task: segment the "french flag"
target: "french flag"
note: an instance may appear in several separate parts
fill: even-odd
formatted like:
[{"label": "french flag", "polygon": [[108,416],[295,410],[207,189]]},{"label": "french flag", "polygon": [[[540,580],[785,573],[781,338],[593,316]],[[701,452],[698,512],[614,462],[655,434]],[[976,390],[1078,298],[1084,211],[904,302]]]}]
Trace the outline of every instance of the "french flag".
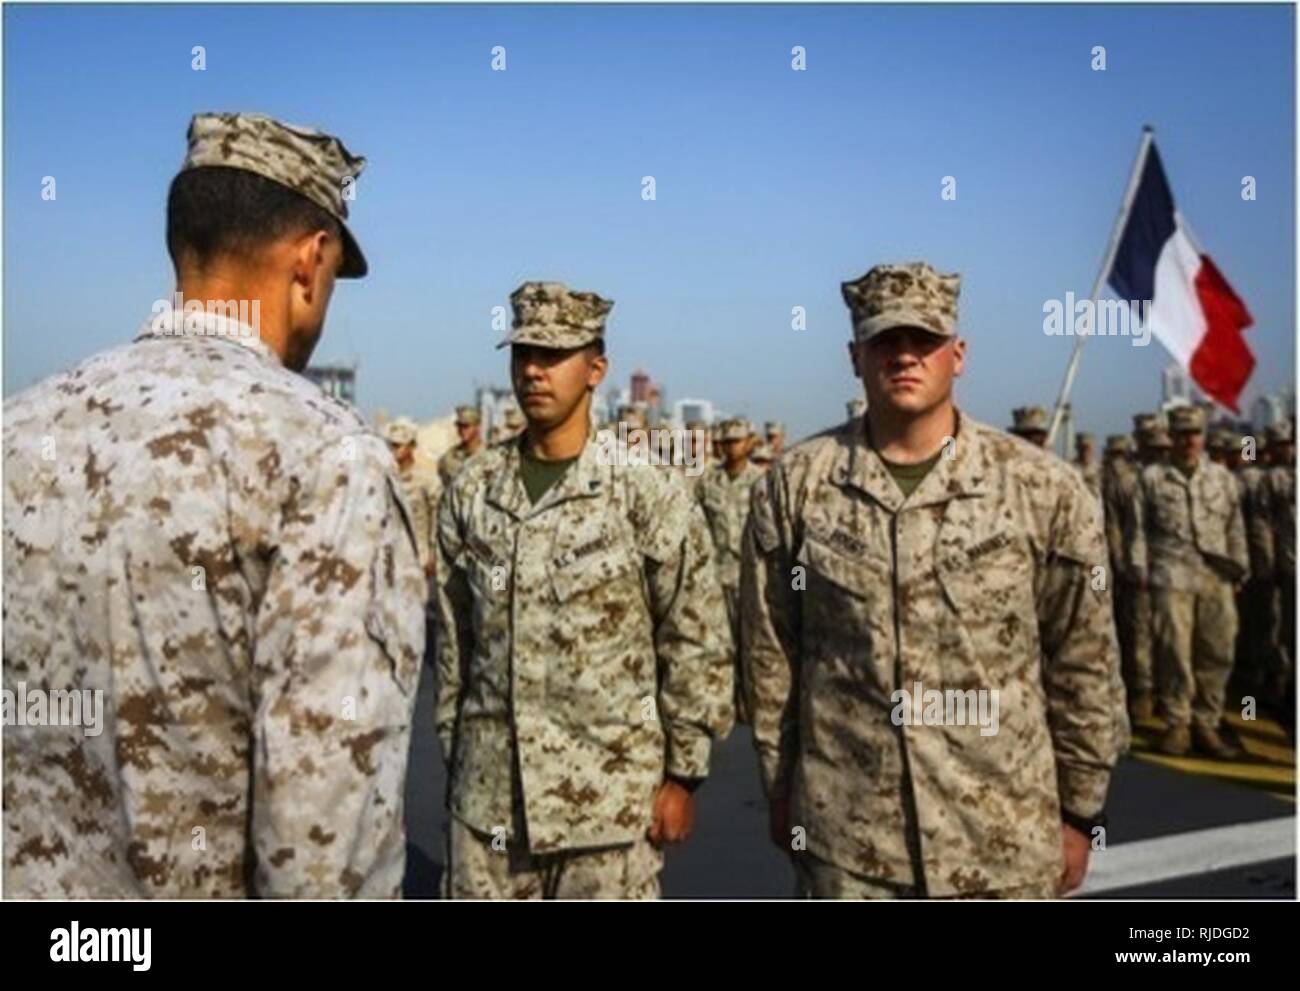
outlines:
[{"label": "french flag", "polygon": [[1238,399],[1256,364],[1242,332],[1254,322],[1244,305],[1207,254],[1198,251],[1176,211],[1165,173],[1153,142],[1148,147],[1139,182],[1107,281],[1121,299],[1133,302],[1150,300],[1149,324],[1152,333],[1187,372],[1207,396],[1238,414]]}]

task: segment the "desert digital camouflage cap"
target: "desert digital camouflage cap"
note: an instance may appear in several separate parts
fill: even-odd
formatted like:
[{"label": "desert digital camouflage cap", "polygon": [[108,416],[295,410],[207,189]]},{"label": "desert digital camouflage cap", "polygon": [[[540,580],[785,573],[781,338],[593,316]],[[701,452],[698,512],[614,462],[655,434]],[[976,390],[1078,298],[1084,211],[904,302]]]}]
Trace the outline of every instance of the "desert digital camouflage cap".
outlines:
[{"label": "desert digital camouflage cap", "polygon": [[749,437],[751,433],[751,426],[745,419],[737,418],[726,419],[721,425],[718,434],[718,439],[724,441],[743,440]]},{"label": "desert digital camouflage cap", "polygon": [[1047,432],[1049,428],[1047,411],[1042,406],[1028,406],[1012,410],[1013,422],[1010,432],[1017,434],[1040,432]]},{"label": "desert digital camouflage cap", "polygon": [[455,410],[455,425],[474,425],[481,422],[480,414],[477,408],[471,405],[458,405]]},{"label": "desert digital camouflage cap", "polygon": [[1133,446],[1131,438],[1125,434],[1112,434],[1107,437],[1105,450],[1107,454],[1128,454],[1132,452]]},{"label": "desert digital camouflage cap", "polygon": [[1231,448],[1234,444],[1234,439],[1235,435],[1231,431],[1224,428],[1217,428],[1209,433],[1206,445],[1207,449],[1213,451],[1223,451]]},{"label": "desert digital camouflage cap", "polygon": [[344,246],[344,259],[338,276],[346,278],[362,277],[368,272],[368,264],[346,222],[348,214],[347,201],[352,194],[345,195],[365,167],[366,159],[350,154],[338,138],[318,131],[290,125],[260,114],[244,113],[204,113],[193,116],[188,133],[188,150],[180,171],[204,167],[230,167],[252,172],[297,192],[333,216],[340,224]]},{"label": "desert digital camouflage cap", "polygon": [[1201,432],[1205,429],[1206,419],[1204,410],[1191,406],[1176,407],[1169,412],[1169,429],[1171,433]]},{"label": "desert digital camouflage cap", "polygon": [[756,463],[763,464],[769,463],[774,460],[772,448],[766,441],[758,441],[750,453],[750,460]]},{"label": "desert digital camouflage cap", "polygon": [[1160,425],[1160,417],[1154,413],[1144,412],[1133,415],[1133,428],[1135,434],[1139,434],[1144,431]]},{"label": "desert digital camouflage cap", "polygon": [[1271,425],[1266,428],[1266,436],[1268,444],[1286,444],[1293,443],[1293,429],[1290,422],[1285,420]]},{"label": "desert digital camouflage cap", "polygon": [[1158,423],[1156,425],[1140,430],[1138,439],[1141,444],[1151,449],[1167,449],[1172,447],[1172,441],[1166,428]]},{"label": "desert digital camouflage cap", "polygon": [[767,436],[778,435],[784,435],[785,431],[785,425],[778,421],[767,421],[765,424],[765,432]]},{"label": "desert digital camouflage cap", "polygon": [[1087,432],[1076,433],[1075,443],[1076,447],[1089,446],[1095,446],[1094,438],[1092,434]]},{"label": "desert digital camouflage cap", "polygon": [[851,312],[855,339],[865,341],[886,330],[902,326],[917,327],[940,336],[950,337],[956,334],[957,304],[960,288],[960,275],[939,273],[925,261],[877,265],[856,281],[842,283],[842,295]]},{"label": "desert digital camouflage cap", "polygon": [[523,284],[512,293],[510,299],[513,311],[513,326],[510,335],[497,346],[528,344],[540,347],[566,350],[585,346],[603,338],[606,318],[614,303],[594,293],[572,291],[561,283],[529,281]]},{"label": "desert digital camouflage cap", "polygon": [[406,417],[400,417],[384,425],[383,436],[388,443],[403,445],[416,442],[417,436],[417,428],[415,423]]}]

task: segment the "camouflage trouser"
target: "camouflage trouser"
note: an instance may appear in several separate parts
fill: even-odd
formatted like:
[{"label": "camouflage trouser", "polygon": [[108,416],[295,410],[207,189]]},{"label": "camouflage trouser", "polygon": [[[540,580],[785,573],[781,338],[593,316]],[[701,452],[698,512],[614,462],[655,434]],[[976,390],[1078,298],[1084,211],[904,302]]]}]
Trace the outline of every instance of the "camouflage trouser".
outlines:
[{"label": "camouflage trouser", "polygon": [[1279,651],[1279,598],[1277,586],[1271,579],[1261,579],[1252,577],[1237,598],[1240,624],[1237,641],[1236,668],[1239,681],[1245,691],[1256,693],[1264,690],[1270,677],[1280,664]]},{"label": "camouflage trouser", "polygon": [[442,896],[451,899],[604,899],[650,900],[659,898],[659,876],[663,862],[663,853],[643,838],[629,845],[533,855],[509,842],[504,849],[494,848],[492,837],[481,834],[453,817],[448,826]]},{"label": "camouflage trouser", "polygon": [[1129,698],[1154,695],[1154,683],[1151,640],[1151,605],[1150,590],[1136,583],[1125,580],[1116,580],[1114,602],[1117,636],[1121,652],[1122,671]]},{"label": "camouflage trouser", "polygon": [[1192,722],[1206,729],[1218,728],[1223,713],[1227,683],[1232,671],[1234,647],[1238,621],[1232,587],[1229,582],[1207,571],[1197,578],[1197,586],[1191,590],[1160,588],[1152,589],[1152,636],[1159,680],[1159,697],[1166,721],[1170,727],[1187,725]]},{"label": "camouflage trouser", "polygon": [[739,590],[737,585],[723,584],[723,590],[728,620],[731,632],[733,650],[734,698],[736,721],[747,725],[749,721],[742,667],[739,662],[740,635],[739,618]]},{"label": "camouflage trouser", "polygon": [[[920,897],[914,886],[867,878],[842,869],[805,851],[794,856],[796,879],[796,897],[819,899],[850,900],[908,900]],[[1042,882],[968,895],[953,896],[953,900],[977,899],[994,900],[1039,899],[1056,899],[1056,882],[1046,879]]]}]

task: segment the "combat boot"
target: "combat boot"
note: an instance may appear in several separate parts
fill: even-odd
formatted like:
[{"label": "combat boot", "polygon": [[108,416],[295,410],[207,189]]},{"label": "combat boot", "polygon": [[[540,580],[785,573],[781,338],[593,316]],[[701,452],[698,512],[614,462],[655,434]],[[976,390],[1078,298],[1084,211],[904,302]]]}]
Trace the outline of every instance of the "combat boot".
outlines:
[{"label": "combat boot", "polygon": [[1170,726],[1162,736],[1156,745],[1157,750],[1164,754],[1172,756],[1184,756],[1191,750],[1191,734],[1188,726]]},{"label": "combat boot", "polygon": [[1196,748],[1199,752],[1216,759],[1228,761],[1240,759],[1243,753],[1241,747],[1227,739],[1221,734],[1217,728],[1209,728],[1198,726],[1193,731],[1194,740]]}]

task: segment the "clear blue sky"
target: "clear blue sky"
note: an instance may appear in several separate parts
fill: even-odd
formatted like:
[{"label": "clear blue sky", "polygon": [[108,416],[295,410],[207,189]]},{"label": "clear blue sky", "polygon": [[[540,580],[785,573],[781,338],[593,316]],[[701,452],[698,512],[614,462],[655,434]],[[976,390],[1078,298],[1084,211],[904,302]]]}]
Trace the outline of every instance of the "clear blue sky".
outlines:
[{"label": "clear blue sky", "polygon": [[[1052,402],[1073,340],[1043,335],[1043,301],[1089,291],[1145,120],[1153,123],[1178,205],[1257,318],[1248,338],[1260,361],[1246,398],[1292,384],[1295,364],[1294,10],[1283,6],[910,7],[778,6],[465,7],[145,6],[4,8],[4,387],[7,394],[129,337],[173,284],[162,235],[166,188],[181,159],[191,113],[245,108],[332,131],[370,161],[353,206],[354,228],[372,264],[369,279],[340,285],[316,360],[360,359],[360,405],[428,418],[468,398],[472,383],[505,382],[505,353],[495,351],[489,313],[525,278],[558,279],[615,299],[608,336],[615,378],[641,365],[675,397],[702,396],[754,418],[784,418],[797,436],[838,420],[856,387],[844,351],[850,327],[838,285],[880,261],[923,257],[964,275],[961,323],[971,351],[958,399],[978,417],[1005,426],[1011,405]],[[1089,343],[1074,399],[1081,426],[1102,433],[1126,429],[1131,411],[1155,406],[1165,352],[1112,337]],[[507,47],[508,71],[489,71],[492,46]],[[790,70],[792,46],[806,46],[808,71]],[[191,71],[191,46],[206,46],[207,71]],[[1106,46],[1107,71],[1090,70],[1092,46]],[[657,178],[657,202],[640,199],[643,175]],[[790,330],[793,305],[807,307],[808,329]],[[1257,201],[1240,199],[1242,176],[1257,178]],[[57,177],[57,201],[40,199],[44,175]],[[945,175],[957,178],[957,202],[939,198]]]}]

